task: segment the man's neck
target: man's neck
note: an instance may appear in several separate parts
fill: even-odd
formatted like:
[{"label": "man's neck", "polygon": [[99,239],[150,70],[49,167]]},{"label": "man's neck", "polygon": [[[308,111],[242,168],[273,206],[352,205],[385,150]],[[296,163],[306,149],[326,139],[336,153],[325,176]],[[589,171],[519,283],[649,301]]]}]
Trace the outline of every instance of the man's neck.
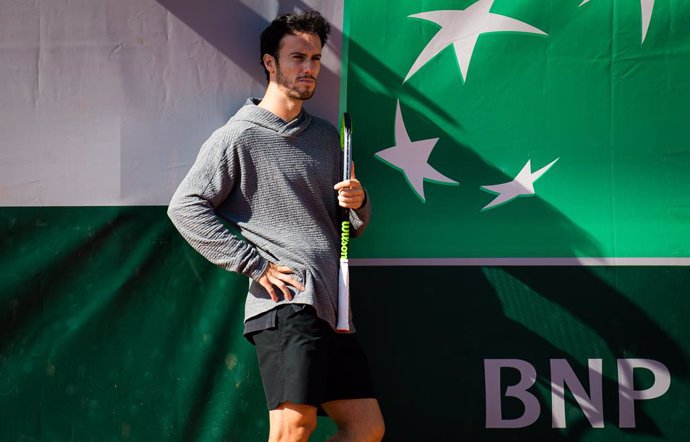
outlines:
[{"label": "man's neck", "polygon": [[304,101],[288,97],[280,91],[274,83],[270,83],[263,98],[258,106],[271,112],[287,122],[294,120],[300,114],[303,102]]}]

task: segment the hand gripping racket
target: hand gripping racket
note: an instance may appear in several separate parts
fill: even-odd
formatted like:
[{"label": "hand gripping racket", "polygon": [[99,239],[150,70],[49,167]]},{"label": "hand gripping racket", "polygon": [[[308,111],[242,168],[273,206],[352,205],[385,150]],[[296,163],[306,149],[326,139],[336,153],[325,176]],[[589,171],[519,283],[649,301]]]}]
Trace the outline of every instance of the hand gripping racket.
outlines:
[{"label": "hand gripping racket", "polygon": [[[341,208],[340,243],[339,287],[338,296],[338,305],[336,331],[341,332],[350,332],[350,310],[349,277],[348,252],[350,226],[349,215],[349,209]],[[349,113],[343,113],[341,128],[341,146],[343,157],[343,173],[342,177],[343,181],[351,178],[352,151],[351,142],[351,121]]]}]

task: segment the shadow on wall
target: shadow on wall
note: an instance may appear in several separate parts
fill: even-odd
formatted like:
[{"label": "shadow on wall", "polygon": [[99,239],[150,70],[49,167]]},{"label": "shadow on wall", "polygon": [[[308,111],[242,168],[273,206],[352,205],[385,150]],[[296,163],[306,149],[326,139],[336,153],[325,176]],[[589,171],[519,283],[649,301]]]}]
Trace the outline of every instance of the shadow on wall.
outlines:
[{"label": "shadow on wall", "polygon": [[[190,2],[183,0],[156,0],[160,4],[197,33],[259,83],[265,82],[264,72],[260,64],[259,45],[259,35],[274,17],[266,18],[239,1],[205,0]],[[333,122],[338,121],[338,92],[340,88],[339,76],[323,66],[319,76],[317,91],[313,98],[306,105],[310,113]],[[339,23],[332,26],[327,45],[335,54],[339,62],[341,53],[342,35]],[[302,1],[296,0],[278,1],[277,14],[289,13],[297,10],[302,11],[314,9]],[[266,10],[267,15],[273,12]]]},{"label": "shadow on wall", "polygon": [[[675,405],[682,394],[680,382],[659,399],[638,402],[635,408],[636,428],[619,429],[618,386],[616,371],[616,358],[647,358],[664,362],[676,382],[688,379],[689,367],[685,349],[657,324],[658,316],[653,317],[604,280],[626,279],[633,285],[639,281],[664,276],[668,284],[652,296],[668,300],[670,310],[684,307],[670,303],[674,293],[687,281],[687,270],[677,268],[670,276],[667,269],[552,267],[510,267],[496,268],[464,267],[357,267],[351,273],[353,300],[361,339],[368,352],[388,426],[387,436],[394,440],[546,441],[625,440],[632,435],[677,440],[683,429],[669,425],[660,416],[670,414],[675,421],[684,419]],[[605,429],[593,429],[570,394],[566,395],[566,429],[553,429],[551,424],[550,377],[550,359],[566,359],[584,388],[589,393],[587,358],[603,359],[603,412]],[[521,380],[514,369],[501,370],[501,403],[486,404],[483,359],[511,359],[525,360],[536,369],[538,383],[527,390],[539,400],[540,415],[537,421],[522,428],[503,430],[485,428],[485,407],[501,407],[504,419],[517,419],[525,412],[520,400],[504,396],[507,388]],[[637,379],[635,389],[649,388],[651,381]]]}]

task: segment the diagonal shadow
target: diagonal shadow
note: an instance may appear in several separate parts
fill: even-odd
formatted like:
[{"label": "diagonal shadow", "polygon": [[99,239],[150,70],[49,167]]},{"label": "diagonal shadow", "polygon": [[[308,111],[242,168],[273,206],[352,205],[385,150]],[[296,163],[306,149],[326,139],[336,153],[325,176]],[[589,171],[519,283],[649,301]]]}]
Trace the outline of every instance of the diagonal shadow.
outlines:
[{"label": "diagonal shadow", "polygon": [[[182,0],[157,0],[162,6],[196,32],[221,53],[231,60],[250,77],[261,84],[266,82],[264,72],[260,64],[259,47],[259,35],[274,17],[267,19],[238,0],[229,1],[219,0],[201,0],[194,2]],[[337,121],[337,100],[332,99],[339,89],[339,78],[337,73],[322,68],[318,81],[317,92],[307,106],[311,112],[331,121]],[[296,11],[313,9],[302,1],[294,0],[278,1],[278,14]],[[339,58],[342,34],[337,28],[333,27],[327,45]]]},{"label": "diagonal shadow", "polygon": [[[549,360],[562,358],[567,360],[587,390],[587,363],[575,355],[585,353],[589,358],[604,358],[603,396],[604,416],[607,428],[618,428],[618,386],[615,373],[615,357],[651,357],[666,363],[674,377],[687,377],[688,363],[682,348],[645,313],[611,287],[582,267],[514,267],[492,268],[468,267],[355,267],[351,272],[353,301],[362,342],[369,355],[385,416],[390,423],[387,435],[392,440],[453,440],[460,431],[464,440],[481,441],[582,441],[599,431],[592,428],[581,412],[567,414],[567,428],[560,430],[551,428]],[[484,428],[485,396],[482,361],[486,358],[514,358],[526,360],[536,368],[539,385],[529,389],[540,401],[541,414],[537,422],[525,428],[501,431]],[[585,292],[593,293],[574,311],[591,310],[584,324],[592,327],[607,346],[598,350],[585,341],[565,348],[553,344],[546,336],[526,327],[548,319],[549,311],[538,311],[520,299],[521,293],[510,286],[515,281],[506,281],[505,277],[525,282],[537,293],[560,305],[567,305],[573,297],[578,298]],[[637,429],[620,429],[628,434],[670,438],[644,407],[636,406]],[[644,339],[624,338],[611,331],[621,318],[635,319],[636,337],[650,335]],[[532,324],[523,318],[506,317],[506,293],[527,308]],[[517,418],[524,411],[519,400],[503,397],[502,404],[504,418]],[[505,372],[501,390],[518,382]],[[571,409],[580,410],[572,397],[565,395]],[[595,297],[604,301],[595,307],[587,302]],[[566,329],[563,333],[575,341],[583,336],[570,334]],[[609,302],[617,304],[614,312],[608,310]],[[663,269],[650,269],[651,274],[663,273]]]},{"label": "diagonal shadow", "polygon": [[[155,0],[187,25],[238,66],[250,77],[261,83],[265,82],[264,72],[260,65],[259,48],[259,34],[269,24],[269,20],[239,1],[203,0],[192,2],[181,0]],[[327,69],[322,69],[318,81],[317,91],[313,99],[309,101],[308,107],[312,113],[332,121],[338,121],[337,96],[340,89],[340,79],[337,74]],[[415,91],[409,91],[413,98],[427,107],[447,121],[452,121],[452,116],[422,94]],[[332,26],[327,45],[340,60],[343,35],[338,26]],[[298,10],[309,10],[313,8],[300,0],[280,0],[278,4],[278,14]],[[238,42],[249,42],[246,44],[238,44]]]}]

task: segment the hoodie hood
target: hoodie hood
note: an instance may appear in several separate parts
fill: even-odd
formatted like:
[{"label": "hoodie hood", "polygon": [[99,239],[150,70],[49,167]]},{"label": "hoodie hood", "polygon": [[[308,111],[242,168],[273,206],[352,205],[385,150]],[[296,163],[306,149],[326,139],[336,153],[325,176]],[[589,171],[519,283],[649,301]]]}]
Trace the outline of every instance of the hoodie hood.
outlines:
[{"label": "hoodie hood", "polygon": [[246,121],[284,135],[297,136],[307,129],[312,119],[310,115],[303,108],[297,118],[288,123],[286,121],[269,111],[258,106],[262,99],[256,98],[249,98],[241,109],[232,118],[233,121]]}]

